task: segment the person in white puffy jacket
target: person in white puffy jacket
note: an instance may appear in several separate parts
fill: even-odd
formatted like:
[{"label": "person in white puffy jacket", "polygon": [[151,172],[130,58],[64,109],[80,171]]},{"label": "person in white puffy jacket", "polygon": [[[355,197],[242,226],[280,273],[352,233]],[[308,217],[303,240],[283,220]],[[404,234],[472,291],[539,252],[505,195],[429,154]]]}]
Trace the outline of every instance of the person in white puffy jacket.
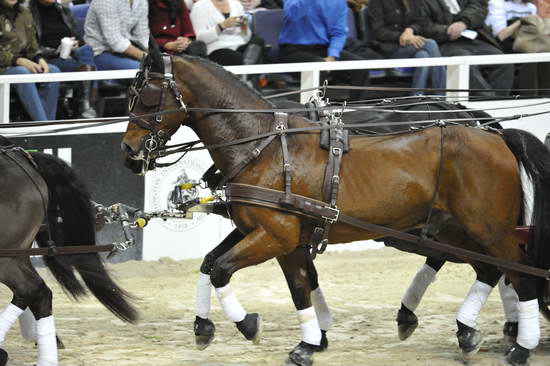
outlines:
[{"label": "person in white puffy jacket", "polygon": [[193,5],[191,11],[191,20],[196,34],[197,40],[204,42],[207,46],[207,52],[209,59],[222,65],[231,65],[254,64],[259,62],[263,53],[264,43],[262,39],[252,35],[246,19],[244,9],[240,1],[236,0],[198,0]]}]

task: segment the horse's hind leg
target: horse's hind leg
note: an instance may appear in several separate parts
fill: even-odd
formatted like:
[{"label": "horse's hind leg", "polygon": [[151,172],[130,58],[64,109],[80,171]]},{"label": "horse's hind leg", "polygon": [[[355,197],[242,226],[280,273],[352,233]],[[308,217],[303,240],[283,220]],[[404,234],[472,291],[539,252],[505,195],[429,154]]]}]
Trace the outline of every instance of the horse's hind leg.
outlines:
[{"label": "horse's hind leg", "polygon": [[1,316],[4,322],[2,341],[8,329],[14,323],[25,308],[29,307],[37,320],[38,347],[39,355],[36,366],[52,366],[58,364],[57,348],[56,343],[54,322],[52,314],[52,292],[47,286],[31,264],[29,258],[13,258],[8,260],[0,266],[3,270],[0,276],[0,281],[10,288],[13,293],[13,298],[11,303]]},{"label": "horse's hind leg", "polygon": [[[28,341],[36,343],[38,339],[37,328],[37,322],[34,316],[28,306],[19,318],[20,327],[20,331],[23,338]],[[65,346],[60,337],[56,335],[57,349],[64,349]]]},{"label": "horse's hind leg", "polygon": [[398,312],[396,319],[398,326],[398,335],[400,340],[404,341],[414,332],[418,325],[418,319],[414,312],[415,312],[430,284],[435,281],[436,275],[446,261],[433,258],[427,257],[425,264],[419,270],[403,296],[401,303],[401,307]]}]

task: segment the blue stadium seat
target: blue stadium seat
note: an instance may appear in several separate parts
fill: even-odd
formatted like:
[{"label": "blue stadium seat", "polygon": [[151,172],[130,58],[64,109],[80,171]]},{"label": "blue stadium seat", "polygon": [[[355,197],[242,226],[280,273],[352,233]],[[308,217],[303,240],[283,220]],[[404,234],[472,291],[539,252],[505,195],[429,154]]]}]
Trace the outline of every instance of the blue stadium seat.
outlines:
[{"label": "blue stadium seat", "polygon": [[90,4],[80,4],[72,7],[71,10],[74,19],[77,27],[77,31],[82,38],[84,34],[84,26],[85,20]]}]

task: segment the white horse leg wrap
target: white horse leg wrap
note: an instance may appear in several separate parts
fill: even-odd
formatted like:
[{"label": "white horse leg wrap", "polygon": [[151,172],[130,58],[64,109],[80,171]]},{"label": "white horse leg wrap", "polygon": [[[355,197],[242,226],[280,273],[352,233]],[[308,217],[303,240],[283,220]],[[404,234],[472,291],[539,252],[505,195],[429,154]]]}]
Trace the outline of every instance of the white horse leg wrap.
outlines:
[{"label": "white horse leg wrap", "polygon": [[221,288],[216,288],[216,294],[218,298],[220,304],[228,320],[235,322],[239,322],[243,320],[246,316],[246,312],[242,306],[237,299],[232,289],[229,284]]},{"label": "white horse leg wrap", "polygon": [[37,322],[37,331],[38,337],[37,341],[39,354],[38,361],[36,366],[54,366],[58,365],[58,359],[56,337],[56,333],[53,315],[39,319]]},{"label": "white horse leg wrap", "polygon": [[406,306],[410,310],[413,312],[416,310],[429,285],[434,282],[437,272],[431,267],[425,264],[424,264],[420,270],[418,271],[402,299],[402,304]]},{"label": "white horse leg wrap", "polygon": [[36,320],[34,316],[28,307],[27,307],[23,313],[19,316],[20,330],[21,334],[24,339],[30,342],[37,342],[38,337],[37,335]]},{"label": "white horse leg wrap", "polygon": [[198,280],[196,296],[195,313],[199,318],[208,319],[210,313],[211,307],[211,285],[210,276],[201,272]]},{"label": "white horse leg wrap", "polygon": [[518,313],[519,299],[517,294],[511,283],[510,285],[505,285],[505,276],[502,276],[498,283],[498,286],[501,299],[506,321],[509,322],[518,322]]},{"label": "white horse leg wrap", "polygon": [[16,321],[18,317],[22,314],[24,310],[10,303],[0,315],[0,345],[4,344],[5,337],[7,333]]},{"label": "white horse leg wrap", "polygon": [[320,287],[319,287],[311,292],[311,300],[315,310],[319,325],[321,329],[326,331],[330,329],[332,325],[333,321],[331,313]]},{"label": "white horse leg wrap", "polygon": [[318,323],[315,310],[313,307],[311,307],[306,309],[297,311],[300,324],[301,331],[302,337],[302,341],[314,345],[320,345],[321,337],[321,330]]},{"label": "white horse leg wrap", "polygon": [[478,316],[481,309],[487,300],[492,290],[492,287],[486,284],[476,280],[472,286],[469,292],[459,310],[457,316],[457,320],[466,325],[470,327],[475,328]]},{"label": "white horse leg wrap", "polygon": [[540,337],[539,312],[539,307],[538,302],[535,298],[534,300],[519,302],[519,321],[517,343],[521,346],[528,349],[533,349],[538,345]]}]

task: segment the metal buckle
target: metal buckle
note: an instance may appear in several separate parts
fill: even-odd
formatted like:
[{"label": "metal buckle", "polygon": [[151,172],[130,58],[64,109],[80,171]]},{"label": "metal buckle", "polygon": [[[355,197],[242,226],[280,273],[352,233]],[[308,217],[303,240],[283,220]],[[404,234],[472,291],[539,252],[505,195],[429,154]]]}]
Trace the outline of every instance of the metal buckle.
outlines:
[{"label": "metal buckle", "polygon": [[337,155],[337,156],[341,154],[342,150],[342,149],[337,147],[333,147],[332,149],[332,153],[335,155]]},{"label": "metal buckle", "polygon": [[340,211],[338,208],[334,207],[324,207],[324,209],[328,209],[334,212],[335,213],[334,217],[322,216],[323,219],[327,222],[331,224],[333,224],[337,221],[338,221]]},{"label": "metal buckle", "polygon": [[278,131],[282,131],[286,129],[286,126],[285,125],[281,123],[282,124],[279,124],[274,128]]},{"label": "metal buckle", "polygon": [[291,169],[291,165],[287,163],[288,164],[284,164],[283,167],[283,171],[285,172],[289,172]]},{"label": "metal buckle", "polygon": [[254,148],[252,151],[252,155],[255,157],[259,156],[261,152],[261,150],[257,148]]}]

